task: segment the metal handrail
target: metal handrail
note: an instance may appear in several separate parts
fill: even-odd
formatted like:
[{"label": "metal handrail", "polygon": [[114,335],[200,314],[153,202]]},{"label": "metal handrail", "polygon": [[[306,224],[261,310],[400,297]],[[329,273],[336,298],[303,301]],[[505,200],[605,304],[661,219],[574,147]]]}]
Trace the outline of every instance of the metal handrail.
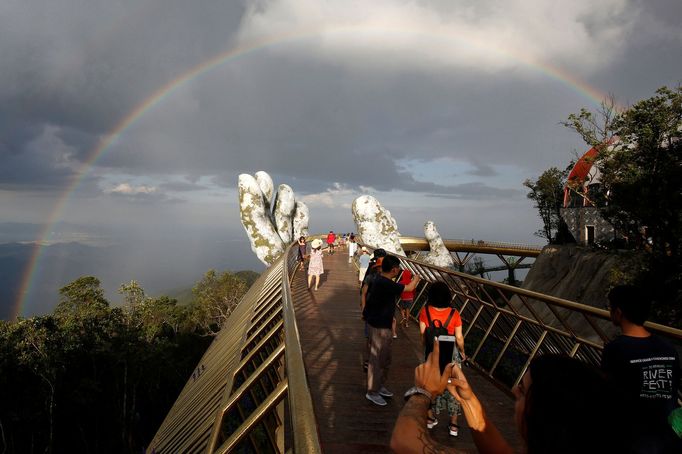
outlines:
[{"label": "metal handrail", "polygon": [[[465,327],[465,340],[472,365],[508,391],[519,382],[533,358],[544,353],[563,353],[598,366],[604,345],[616,335],[608,311],[571,301],[516,287],[433,265],[402,256],[397,256],[403,266],[424,279],[420,285],[425,287],[436,281],[443,281],[450,287],[459,306],[460,311]],[[682,330],[658,324],[647,322],[645,327],[658,335],[678,342],[682,341]],[[425,303],[426,297],[417,297],[409,313],[415,318]]]},{"label": "metal handrail", "polygon": [[[296,251],[291,245],[282,257],[262,274],[240,302],[202,358],[196,372],[186,385],[147,449],[149,454],[184,452],[224,453],[234,451],[283,453],[292,448],[294,452],[321,453],[318,430],[308,386],[290,289],[291,271],[295,272]],[[292,439],[285,439],[285,412],[293,429],[287,433]],[[284,398],[288,403],[285,409]]]},{"label": "metal handrail", "polygon": [[290,276],[288,272],[289,266],[295,271],[297,265],[296,260],[295,248],[291,245],[284,256],[288,259],[283,261],[284,265],[284,278],[282,282],[283,308],[284,315],[286,356],[286,368],[289,381],[289,410],[292,425],[295,429],[292,436],[295,453],[322,453],[320,443],[317,423],[314,412],[300,342],[300,338],[290,291]]},{"label": "metal handrail", "polygon": [[[444,239],[443,241],[448,250],[465,252],[470,251],[493,250],[497,253],[504,254],[534,257],[538,255],[544,246],[540,245],[533,245],[518,243],[492,242],[481,240],[451,239]],[[425,238],[406,236],[401,236],[400,241],[404,248],[410,250],[429,251],[429,242]]]}]

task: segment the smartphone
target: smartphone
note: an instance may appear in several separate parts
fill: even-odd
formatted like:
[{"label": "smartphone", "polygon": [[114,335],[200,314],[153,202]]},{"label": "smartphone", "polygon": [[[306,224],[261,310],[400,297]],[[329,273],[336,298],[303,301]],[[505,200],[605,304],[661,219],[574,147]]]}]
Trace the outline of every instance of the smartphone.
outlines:
[{"label": "smartphone", "polygon": [[439,352],[440,350],[439,362],[441,374],[444,372],[445,366],[453,361],[455,344],[456,339],[455,336],[445,335],[439,335],[437,339],[439,343]]}]

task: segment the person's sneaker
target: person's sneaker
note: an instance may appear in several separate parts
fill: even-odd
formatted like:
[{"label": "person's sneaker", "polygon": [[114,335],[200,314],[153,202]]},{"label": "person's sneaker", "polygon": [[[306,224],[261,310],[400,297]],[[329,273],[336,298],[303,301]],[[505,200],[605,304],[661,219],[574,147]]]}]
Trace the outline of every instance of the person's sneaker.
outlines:
[{"label": "person's sneaker", "polygon": [[458,435],[458,425],[454,424],[450,423],[452,424],[449,424],[449,432],[450,436],[457,437]]},{"label": "person's sneaker", "polygon": [[366,393],[366,398],[376,405],[381,406],[386,406],[387,402],[384,400],[382,396],[377,393]]},{"label": "person's sneaker", "polygon": [[428,417],[430,418],[427,418],[427,427],[428,429],[432,429],[434,427],[438,424],[438,421],[439,420]]},{"label": "person's sneaker", "polygon": [[386,388],[383,385],[378,392],[381,396],[386,397],[393,397],[394,394]]}]

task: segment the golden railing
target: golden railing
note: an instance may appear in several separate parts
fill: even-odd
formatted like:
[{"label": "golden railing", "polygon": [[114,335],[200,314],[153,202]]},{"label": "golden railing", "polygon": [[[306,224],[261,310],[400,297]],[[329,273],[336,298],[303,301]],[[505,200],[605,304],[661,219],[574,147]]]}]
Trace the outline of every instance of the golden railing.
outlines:
[{"label": "golden railing", "polygon": [[[509,391],[520,381],[532,359],[540,354],[551,353],[566,354],[594,365],[600,365],[602,347],[617,334],[610,321],[609,311],[484,279],[399,256],[403,267],[408,269],[424,278],[416,290],[416,297],[410,312],[415,318],[426,301],[426,288],[435,281],[444,281],[453,292],[453,305],[459,309],[463,320],[466,349],[471,364],[482,373],[500,384]],[[682,341],[682,330],[647,322],[645,326],[651,331],[678,344]]]},{"label": "golden railing", "polygon": [[264,272],[242,299],[206,352],[149,446],[147,453],[185,453],[270,452],[281,453],[291,449],[295,452],[316,453],[321,452],[316,424],[307,382],[290,292],[290,278],[295,269],[295,249],[290,248],[284,256]]},{"label": "golden railing", "polygon": [[[543,246],[517,243],[493,242],[481,240],[451,239],[447,239],[443,242],[449,251],[454,252],[471,252],[490,253],[498,255],[509,255],[527,257],[537,257],[540,253]],[[406,251],[429,251],[429,242],[424,238],[417,237],[401,236],[400,239],[401,244]]]}]

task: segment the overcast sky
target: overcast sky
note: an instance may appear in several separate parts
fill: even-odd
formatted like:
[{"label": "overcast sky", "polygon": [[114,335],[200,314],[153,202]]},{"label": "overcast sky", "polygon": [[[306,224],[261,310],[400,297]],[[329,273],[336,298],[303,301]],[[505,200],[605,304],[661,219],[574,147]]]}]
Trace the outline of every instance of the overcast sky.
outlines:
[{"label": "overcast sky", "polygon": [[[32,226],[59,220],[46,240],[107,244],[164,238],[178,243],[204,236],[231,255],[230,243],[248,241],[239,221],[235,189],[238,173],[270,172],[276,185],[287,182],[310,207],[312,232],[354,230],[349,204],[364,192],[374,195],[393,213],[403,234],[419,235],[426,220],[433,220],[445,238],[477,238],[500,241],[541,242],[532,235],[541,225],[521,183],[551,166],[562,167],[585,148],[576,135],[558,123],[582,107],[596,109],[599,96],[612,93],[623,106],[652,95],[657,87],[677,85],[682,79],[682,3],[677,0],[575,0],[567,3],[538,0],[199,0],[1,0],[0,5],[0,214],[6,240],[11,226],[25,242]],[[159,101],[129,123],[91,165],[83,165],[111,132],[150,98]],[[227,56],[159,97],[159,90],[221,55]],[[235,254],[235,267],[260,267],[254,257]],[[56,203],[78,181],[62,208]]]}]

